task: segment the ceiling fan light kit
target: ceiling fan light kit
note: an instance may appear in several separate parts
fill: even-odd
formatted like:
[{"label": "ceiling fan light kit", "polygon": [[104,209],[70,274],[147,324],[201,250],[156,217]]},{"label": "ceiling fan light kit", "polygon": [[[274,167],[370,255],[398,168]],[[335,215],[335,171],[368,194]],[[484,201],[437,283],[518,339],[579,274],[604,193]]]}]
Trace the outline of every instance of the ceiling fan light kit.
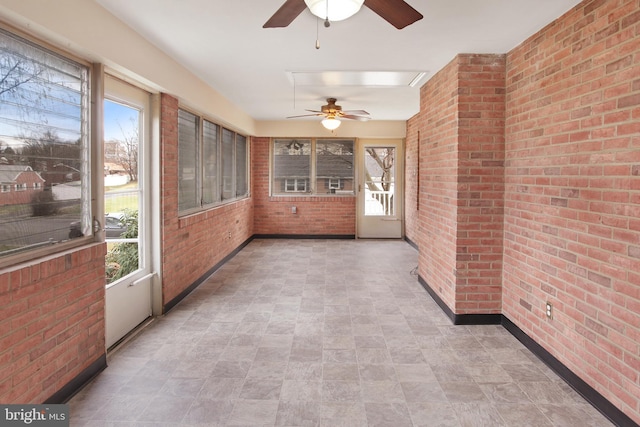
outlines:
[{"label": "ceiling fan light kit", "polygon": [[327,129],[332,131],[333,130],[337,129],[340,125],[341,123],[337,118],[333,117],[327,117],[321,121],[321,124]]},{"label": "ceiling fan light kit", "polygon": [[332,22],[344,20],[352,16],[358,12],[364,3],[364,0],[304,0],[305,3],[313,15],[314,15],[322,19],[327,19]]}]

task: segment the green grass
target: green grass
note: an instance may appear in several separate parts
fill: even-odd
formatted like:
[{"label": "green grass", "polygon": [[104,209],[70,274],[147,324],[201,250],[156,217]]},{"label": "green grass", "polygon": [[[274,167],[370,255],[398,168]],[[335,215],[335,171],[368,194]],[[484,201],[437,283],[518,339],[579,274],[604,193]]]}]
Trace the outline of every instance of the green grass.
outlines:
[{"label": "green grass", "polygon": [[[138,209],[138,195],[132,193],[116,196],[110,196],[105,199],[105,212],[109,213],[112,212],[122,212],[126,209],[137,211]],[[116,187],[105,187],[105,193],[108,194],[114,192],[137,188],[137,182],[132,182],[125,185]]]}]

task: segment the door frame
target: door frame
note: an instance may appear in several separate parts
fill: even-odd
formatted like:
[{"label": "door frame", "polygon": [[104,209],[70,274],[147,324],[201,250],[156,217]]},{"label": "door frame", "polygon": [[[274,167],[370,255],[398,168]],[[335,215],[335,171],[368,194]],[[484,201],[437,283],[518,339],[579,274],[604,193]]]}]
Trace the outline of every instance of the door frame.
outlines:
[{"label": "door frame", "polygon": [[[357,158],[356,163],[357,178],[356,199],[356,238],[404,239],[404,139],[396,138],[394,139],[361,139],[357,140],[356,154]],[[370,216],[364,216],[365,202],[365,173],[366,169],[364,163],[366,147],[385,147],[392,146],[396,148],[396,154],[394,166],[395,173],[394,182],[394,201],[395,213],[394,217]]]}]

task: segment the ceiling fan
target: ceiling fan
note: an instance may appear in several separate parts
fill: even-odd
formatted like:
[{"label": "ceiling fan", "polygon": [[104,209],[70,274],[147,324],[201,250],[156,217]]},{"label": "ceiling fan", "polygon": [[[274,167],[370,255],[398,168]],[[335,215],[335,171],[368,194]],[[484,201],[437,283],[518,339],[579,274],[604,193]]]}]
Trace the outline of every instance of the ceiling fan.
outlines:
[{"label": "ceiling fan", "polygon": [[[350,0],[351,10],[343,17],[331,19],[331,7],[337,7],[338,3],[329,4],[329,0],[287,0],[263,26],[263,28],[287,27],[305,8],[309,7],[313,14],[325,20],[325,25],[332,20],[341,20],[353,15],[358,11],[363,3],[363,0]],[[423,18],[424,16],[403,0],[364,0],[364,4],[366,6],[398,29],[401,29]]]},{"label": "ceiling fan", "polygon": [[322,123],[324,127],[330,130],[336,129],[340,124],[340,119],[348,119],[362,121],[370,120],[369,113],[364,110],[342,110],[341,106],[336,104],[337,100],[336,98],[327,98],[327,104],[322,106],[320,110],[306,110],[313,114],[308,114],[286,117],[289,118],[295,118],[317,116],[324,116]]}]

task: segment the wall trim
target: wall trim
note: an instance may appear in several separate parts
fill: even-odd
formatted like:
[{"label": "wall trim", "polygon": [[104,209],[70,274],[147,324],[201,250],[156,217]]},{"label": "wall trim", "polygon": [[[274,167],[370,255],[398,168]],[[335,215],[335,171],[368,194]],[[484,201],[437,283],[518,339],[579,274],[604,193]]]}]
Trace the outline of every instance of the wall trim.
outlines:
[{"label": "wall trim", "polygon": [[170,301],[163,305],[163,314],[166,314],[182,300],[194,290],[216,271],[237,254],[253,240],[255,236],[252,236],[247,239],[231,252],[190,285],[186,288]]},{"label": "wall trim", "polygon": [[468,314],[458,315],[453,312],[422,277],[418,276],[418,281],[446,315],[450,318],[454,325],[481,325],[492,324],[501,325],[570,386],[597,410],[618,427],[640,427],[628,416],[572,371],[522,330],[503,314]]},{"label": "wall trim", "polygon": [[406,242],[416,250],[419,251],[419,246],[409,238],[405,236],[404,239]]},{"label": "wall trim", "polygon": [[558,375],[579,394],[614,424],[619,427],[640,427],[628,416],[572,371],[548,351],[523,331],[506,316],[502,314],[502,326],[508,331],[552,370]]},{"label": "wall trim", "polygon": [[107,360],[106,353],[103,353],[99,358],[92,363],[75,377],[42,403],[47,404],[60,404],[68,401],[78,392],[101,372],[107,368]]},{"label": "wall trim", "polygon": [[422,277],[418,275],[418,281],[427,292],[443,311],[450,319],[454,325],[497,325],[501,324],[502,315],[500,313],[494,314],[490,313],[484,314],[455,314],[440,297]]},{"label": "wall trim", "polygon": [[295,234],[254,234],[253,238],[268,239],[355,239],[355,235],[348,234],[348,235],[337,234],[333,235],[317,235]]}]

